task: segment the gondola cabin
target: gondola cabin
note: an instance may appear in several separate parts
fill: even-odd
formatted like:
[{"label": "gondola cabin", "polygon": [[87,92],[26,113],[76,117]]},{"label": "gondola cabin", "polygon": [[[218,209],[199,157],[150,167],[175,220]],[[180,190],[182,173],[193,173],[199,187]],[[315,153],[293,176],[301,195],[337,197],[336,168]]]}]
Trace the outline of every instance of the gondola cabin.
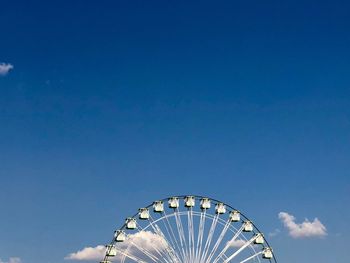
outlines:
[{"label": "gondola cabin", "polygon": [[272,249],[270,248],[265,248],[263,251],[262,257],[265,259],[269,259],[273,258],[273,256]]},{"label": "gondola cabin", "polygon": [[254,244],[263,244],[264,243],[264,239],[262,234],[260,233],[259,232],[256,236],[255,241],[254,239]]},{"label": "gondola cabin", "polygon": [[136,227],[136,219],[132,218],[127,218],[125,224],[126,224],[126,228],[129,229],[135,229]]},{"label": "gondola cabin", "polygon": [[176,197],[171,197],[173,198],[169,198],[168,202],[169,208],[171,208],[175,209],[179,207],[179,199]]},{"label": "gondola cabin", "polygon": [[150,215],[149,214],[149,210],[146,208],[140,208],[139,211],[139,219],[144,220],[145,220],[149,219]]},{"label": "gondola cabin", "polygon": [[184,201],[185,203],[185,207],[190,208],[190,207],[194,207],[195,205],[195,200],[194,196],[187,196],[188,197],[185,197]]},{"label": "gondola cabin", "polygon": [[253,230],[253,225],[250,221],[246,221],[245,223],[244,221],[243,227],[243,231],[246,232],[252,232]]},{"label": "gondola cabin", "polygon": [[206,198],[202,198],[200,204],[201,209],[204,210],[208,209],[212,206],[211,205],[210,199]]},{"label": "gondola cabin", "polygon": [[117,230],[115,234],[115,241],[117,242],[121,242],[125,241],[126,237],[126,236],[125,232],[121,230]]},{"label": "gondola cabin", "polygon": [[154,212],[158,213],[162,213],[164,210],[164,205],[162,201],[155,201],[153,205]]},{"label": "gondola cabin", "polygon": [[112,257],[116,256],[117,252],[117,250],[115,246],[113,245],[108,245],[107,244],[106,249],[107,247],[106,256],[111,257]]},{"label": "gondola cabin", "polygon": [[230,220],[233,222],[239,222],[240,220],[240,214],[239,212],[235,210],[234,212],[233,210],[230,214]]},{"label": "gondola cabin", "polygon": [[226,206],[222,203],[217,203],[215,207],[216,213],[217,214],[224,214],[226,211]]}]

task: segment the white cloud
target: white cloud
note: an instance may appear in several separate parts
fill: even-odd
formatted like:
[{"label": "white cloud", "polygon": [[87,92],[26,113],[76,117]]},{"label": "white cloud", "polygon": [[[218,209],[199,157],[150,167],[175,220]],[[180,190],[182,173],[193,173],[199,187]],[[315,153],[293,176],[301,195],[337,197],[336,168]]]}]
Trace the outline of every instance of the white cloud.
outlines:
[{"label": "white cloud", "polygon": [[296,238],[318,237],[322,237],[327,235],[327,230],[325,226],[317,219],[319,218],[315,218],[313,222],[311,222],[307,219],[303,220],[305,221],[301,223],[296,223],[295,221],[295,217],[292,215],[285,212],[280,212],[279,214],[279,218],[288,230],[291,237]]},{"label": "white cloud", "polygon": [[[156,249],[161,250],[166,247],[166,243],[164,239],[160,236],[156,234],[149,231],[142,231],[130,235],[126,241],[117,244],[117,248],[124,250],[130,245],[134,244],[129,248],[128,253],[134,255],[142,253],[141,251],[136,248],[137,246],[150,252],[154,251]],[[87,261],[92,260],[96,261],[100,260],[104,257],[106,250],[105,246],[99,245],[95,247],[86,247],[76,252],[68,254],[64,259],[73,260],[83,260]]]},{"label": "white cloud", "polygon": [[14,66],[12,64],[8,63],[0,63],[0,76],[4,76],[7,75],[10,70],[14,68]]},{"label": "white cloud", "polygon": [[81,250],[77,251],[78,252],[70,253],[69,255],[65,257],[65,259],[76,260],[93,260],[97,261],[102,259],[104,256],[106,250],[105,246],[101,245],[99,245],[95,247],[86,247]]},{"label": "white cloud", "polygon": [[18,257],[10,257],[8,261],[2,261],[0,258],[0,263],[21,263],[21,259]]},{"label": "white cloud", "polygon": [[246,242],[245,240],[241,239],[236,239],[238,240],[230,241],[228,242],[229,246],[238,248],[243,246]]}]

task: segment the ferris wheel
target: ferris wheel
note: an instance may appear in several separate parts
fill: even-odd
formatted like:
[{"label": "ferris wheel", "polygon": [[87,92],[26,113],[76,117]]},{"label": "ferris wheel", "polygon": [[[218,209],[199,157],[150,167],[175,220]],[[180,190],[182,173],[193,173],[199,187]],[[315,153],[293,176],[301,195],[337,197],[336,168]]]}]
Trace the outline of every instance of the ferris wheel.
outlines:
[{"label": "ferris wheel", "polygon": [[104,259],[99,263],[109,263],[113,262],[128,263],[218,263],[270,262],[277,263],[272,249],[263,235],[253,222],[236,209],[218,200],[193,195],[172,197],[156,201],[144,208],[140,208],[134,216],[126,218],[125,223],[121,228],[115,231],[112,241],[107,245]]}]

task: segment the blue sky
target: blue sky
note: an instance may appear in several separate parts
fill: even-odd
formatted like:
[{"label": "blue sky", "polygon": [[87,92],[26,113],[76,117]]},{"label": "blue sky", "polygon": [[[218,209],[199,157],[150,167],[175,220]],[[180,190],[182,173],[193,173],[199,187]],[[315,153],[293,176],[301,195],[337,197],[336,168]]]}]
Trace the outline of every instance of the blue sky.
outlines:
[{"label": "blue sky", "polygon": [[[66,255],[87,246],[94,246],[108,242],[115,228],[123,222],[124,218],[155,199],[181,194],[201,194],[222,200],[245,212],[265,233],[280,232],[269,239],[280,262],[349,262],[346,250],[349,235],[350,165],[350,4],[346,1],[106,1],[2,1],[0,11],[1,36],[0,47],[0,262],[14,262],[16,256],[24,263],[63,263]],[[293,238],[278,216],[281,211],[295,216],[297,223],[318,218],[327,229],[326,237]]]}]

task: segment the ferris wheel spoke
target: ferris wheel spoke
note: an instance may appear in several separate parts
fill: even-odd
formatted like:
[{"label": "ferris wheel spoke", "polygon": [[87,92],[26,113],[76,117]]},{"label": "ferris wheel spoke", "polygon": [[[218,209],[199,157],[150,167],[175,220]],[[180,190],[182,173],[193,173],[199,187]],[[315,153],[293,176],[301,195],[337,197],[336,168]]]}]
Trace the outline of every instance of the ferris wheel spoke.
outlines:
[{"label": "ferris wheel spoke", "polygon": [[216,228],[217,223],[219,218],[219,214],[216,214],[212,222],[211,228],[210,228],[207,240],[206,241],[202,256],[200,262],[204,262],[207,256],[213,236],[214,233]]},{"label": "ferris wheel spoke", "polygon": [[230,219],[228,220],[227,221],[214,246],[206,261],[206,263],[210,263],[210,262],[212,258],[216,252],[221,242],[230,226],[231,221],[230,220]]},{"label": "ferris wheel spoke", "polygon": [[174,212],[177,228],[180,240],[180,242],[184,255],[185,255],[184,262],[188,262],[188,255],[189,255],[184,232],[182,224],[181,217],[180,217],[178,209],[176,208],[175,212]]},{"label": "ferris wheel spoke", "polygon": [[228,258],[226,254],[225,253],[220,257],[225,260]]},{"label": "ferris wheel spoke", "polygon": [[198,234],[197,242],[196,255],[195,262],[199,262],[200,257],[201,253],[203,240],[204,230],[206,215],[206,208],[203,213],[202,211],[200,214],[200,220]]},{"label": "ferris wheel spoke", "polygon": [[194,260],[194,235],[193,222],[193,218],[192,207],[190,207],[187,213],[187,217],[188,217],[187,221],[188,225],[188,234],[189,252],[190,262],[193,262]]},{"label": "ferris wheel spoke", "polygon": [[[154,250],[155,251],[156,251],[159,256],[163,258],[164,257],[164,253],[163,253],[157,248],[158,247],[154,245],[153,242],[150,242],[149,244]],[[137,229],[140,231],[144,231],[144,228],[143,228],[138,225],[137,224]],[[167,260],[166,262],[168,262]]]},{"label": "ferris wheel spoke", "polygon": [[[126,258],[127,258],[127,254],[126,253],[122,253],[123,256],[121,262],[124,263]],[[121,252],[120,250],[119,252]]]},{"label": "ferris wheel spoke", "polygon": [[134,246],[140,251],[143,253],[153,261],[155,262],[159,262],[159,258],[155,256],[151,253],[145,249],[141,247],[134,242],[130,241],[130,243]]},{"label": "ferris wheel spoke", "polygon": [[[169,221],[168,216],[164,210],[164,216],[165,220],[162,220],[165,227],[168,235],[173,246],[175,255],[179,262],[183,261],[185,257],[184,253],[183,255],[179,244],[178,243],[172,227]],[[178,253],[174,250],[177,249],[178,251]]]},{"label": "ferris wheel spoke", "polygon": [[122,255],[123,255],[124,262],[123,260],[124,263],[126,257],[127,258],[128,258],[138,263],[146,263],[146,262],[134,255],[128,253],[119,249],[117,249],[117,252],[121,254]]},{"label": "ferris wheel spoke", "polygon": [[195,258],[195,228],[194,226],[193,211],[191,207],[191,219],[192,235],[192,262],[194,262]]},{"label": "ferris wheel spoke", "polygon": [[158,226],[157,224],[156,227],[156,233],[161,236],[164,240],[166,244],[165,245],[165,249],[163,251],[167,252],[165,254],[170,261],[171,262],[176,263],[178,262],[174,252],[172,248],[169,244],[169,243],[164,234]]},{"label": "ferris wheel spoke", "polygon": [[[124,252],[120,249],[119,249],[116,251],[123,252],[122,256],[123,255],[121,262],[124,263],[126,258],[129,256],[133,256],[132,254],[128,253],[133,244],[136,248],[152,259],[152,257],[154,257],[158,259],[156,256],[146,250],[147,249],[142,248],[132,241],[130,235],[129,235],[127,240],[128,244],[128,245],[124,251],[127,251],[127,252]],[[165,263],[171,263],[173,262],[169,262],[165,257],[164,259],[164,254],[160,252],[158,248],[151,242],[147,243],[150,245],[151,245],[155,252],[156,251],[158,253]],[[136,228],[141,232],[142,231],[144,231],[144,229],[138,226],[140,225],[136,224]],[[147,263],[145,262],[143,261],[143,263]],[[163,261],[159,261],[157,262],[161,262]],[[137,258],[136,256],[133,257]],[[166,257],[166,254],[165,255]]]},{"label": "ferris wheel spoke", "polygon": [[253,242],[256,238],[255,236],[253,237],[242,246],[235,252],[225,260],[224,261],[223,263],[226,263],[230,261],[234,258],[247,247],[253,243]]},{"label": "ferris wheel spoke", "polygon": [[240,263],[244,263],[254,258],[263,253],[261,250],[260,252],[258,252],[251,256],[247,258],[242,261],[240,261]]},{"label": "ferris wheel spoke", "polygon": [[[150,215],[150,225],[156,234],[157,234],[161,237],[162,237],[165,243],[165,249],[163,250],[164,254],[169,261],[172,262],[176,263],[177,261],[177,260],[174,254],[171,250],[171,245],[170,247],[169,243],[164,234],[158,226],[154,221],[152,217]],[[165,261],[165,258],[164,259]]]},{"label": "ferris wheel spoke", "polygon": [[213,261],[213,263],[217,263],[219,259],[220,259],[222,255],[224,255],[227,250],[230,246],[232,242],[234,242],[237,238],[242,232],[244,228],[243,224],[241,227],[234,235],[231,239],[232,240],[228,241],[226,245],[223,249],[217,256]]}]

